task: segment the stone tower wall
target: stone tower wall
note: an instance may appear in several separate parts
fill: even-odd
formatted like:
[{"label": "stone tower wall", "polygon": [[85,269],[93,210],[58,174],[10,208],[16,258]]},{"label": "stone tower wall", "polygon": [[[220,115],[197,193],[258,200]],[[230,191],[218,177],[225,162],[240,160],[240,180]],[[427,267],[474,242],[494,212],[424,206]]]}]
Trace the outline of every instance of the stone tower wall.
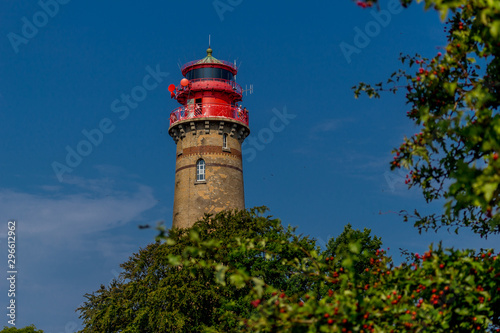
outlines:
[{"label": "stone tower wall", "polygon": [[[174,205],[173,216],[173,227],[180,228],[190,227],[206,213],[214,214],[224,210],[245,209],[244,196],[242,157],[241,146],[243,141],[249,133],[248,127],[239,122],[221,118],[196,118],[176,123],[169,129],[169,133],[177,144]],[[205,162],[205,181],[198,182],[196,178],[196,162],[202,158]],[[223,134],[227,134],[227,148],[223,147]]]}]

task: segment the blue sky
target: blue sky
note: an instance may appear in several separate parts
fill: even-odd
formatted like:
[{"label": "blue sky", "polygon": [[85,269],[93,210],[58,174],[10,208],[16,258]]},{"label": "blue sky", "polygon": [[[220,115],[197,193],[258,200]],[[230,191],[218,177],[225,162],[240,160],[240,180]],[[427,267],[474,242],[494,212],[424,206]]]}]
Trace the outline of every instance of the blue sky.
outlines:
[{"label": "blue sky", "polygon": [[[385,15],[376,20],[374,9],[362,10],[350,1],[269,2],[240,0],[185,2],[150,1],[146,4],[127,0],[119,2],[67,0],[35,2],[7,0],[0,2],[0,136],[2,141],[0,197],[0,240],[4,258],[1,266],[6,274],[6,236],[8,219],[17,219],[17,327],[33,324],[47,332],[69,333],[81,327],[75,310],[84,299],[82,295],[108,283],[119,271],[119,264],[153,240],[155,231],[139,230],[137,226],[162,221],[171,226],[176,145],[167,133],[169,112],[178,106],[166,88],[182,79],[178,64],[205,57],[209,33],[215,58],[238,62],[238,83],[254,85],[254,94],[245,97],[243,102],[250,112],[251,135],[260,147],[245,144],[244,159],[246,207],[268,205],[271,214],[298,228],[299,232],[317,238],[320,245],[340,233],[347,222],[358,228],[370,228],[399,261],[399,247],[423,253],[431,242],[442,240],[447,247],[495,247],[500,238],[492,237],[487,241],[465,232],[455,235],[444,231],[421,234],[395,213],[402,210],[440,211],[440,204],[426,205],[418,191],[406,190],[403,174],[389,172],[390,150],[399,145],[403,137],[419,131],[407,120],[403,95],[386,95],[380,100],[354,99],[351,87],[359,82],[379,82],[397,69],[399,52],[432,56],[446,43],[442,23],[435,12],[425,12],[421,6],[388,11],[390,0],[380,3]],[[112,103],[133,92],[147,92],[126,114],[113,112]],[[85,151],[86,156],[66,163],[68,149]],[[2,307],[7,305],[7,281],[0,282]],[[94,133],[94,145],[84,146],[85,132]],[[63,165],[72,170],[56,176],[53,165]],[[148,74],[152,79],[149,90],[141,89]],[[340,45],[358,48],[346,56]],[[280,130],[271,130],[274,117],[279,119]],[[363,40],[358,31],[369,34]]]}]

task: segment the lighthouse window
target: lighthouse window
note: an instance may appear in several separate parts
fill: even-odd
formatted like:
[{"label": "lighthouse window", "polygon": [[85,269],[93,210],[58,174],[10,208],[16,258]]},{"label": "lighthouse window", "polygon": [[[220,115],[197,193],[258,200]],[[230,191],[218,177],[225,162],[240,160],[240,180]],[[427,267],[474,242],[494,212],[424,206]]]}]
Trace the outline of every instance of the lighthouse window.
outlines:
[{"label": "lighthouse window", "polygon": [[205,181],[205,161],[202,159],[201,159],[197,161],[196,168],[196,180],[199,181]]},{"label": "lighthouse window", "polygon": [[225,132],[223,135],[223,141],[222,148],[224,149],[228,149],[227,139],[227,135]]},{"label": "lighthouse window", "polygon": [[215,78],[229,80],[234,80],[233,75],[231,72],[221,68],[210,67],[206,67],[204,68],[200,68],[194,69],[186,73],[186,77],[188,80],[206,78]]},{"label": "lighthouse window", "polygon": [[204,77],[215,78],[221,78],[222,76],[221,71],[223,70],[219,68],[204,68]]}]

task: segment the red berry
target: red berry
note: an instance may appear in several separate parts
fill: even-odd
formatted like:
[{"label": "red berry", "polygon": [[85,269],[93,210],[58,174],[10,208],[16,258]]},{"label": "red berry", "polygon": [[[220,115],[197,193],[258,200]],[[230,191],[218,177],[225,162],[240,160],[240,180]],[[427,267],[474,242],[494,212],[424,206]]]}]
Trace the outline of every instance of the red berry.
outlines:
[{"label": "red berry", "polygon": [[253,305],[256,309],[257,308],[261,301],[262,300],[258,299],[251,302],[252,307]]}]

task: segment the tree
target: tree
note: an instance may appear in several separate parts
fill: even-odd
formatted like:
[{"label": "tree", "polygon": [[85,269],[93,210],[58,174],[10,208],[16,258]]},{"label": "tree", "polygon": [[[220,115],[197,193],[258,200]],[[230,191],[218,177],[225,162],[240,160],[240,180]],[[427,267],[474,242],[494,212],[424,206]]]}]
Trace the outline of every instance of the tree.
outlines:
[{"label": "tree", "polygon": [[0,332],[1,333],[43,333],[43,330],[37,330],[37,329],[34,324],[23,328],[10,327],[4,326],[4,327]]},{"label": "tree", "polygon": [[[86,296],[87,301],[78,310],[85,326],[81,332],[193,332],[212,331],[227,332],[236,331],[241,318],[247,317],[254,307],[246,300],[251,287],[256,287],[261,279],[281,290],[291,293],[302,293],[309,288],[312,281],[294,273],[294,266],[282,263],[301,256],[308,252],[317,250],[314,240],[294,234],[295,228],[284,228],[279,220],[261,216],[265,209],[259,208],[235,213],[223,212],[212,218],[207,216],[189,229],[172,229],[167,231],[168,241],[163,243],[157,242],[148,246],[135,254],[121,266],[124,270],[119,279]],[[225,275],[232,271],[237,271],[244,275],[233,274],[227,284]],[[241,244],[241,239],[255,239],[254,244]],[[243,277],[255,277],[247,286]],[[200,244],[205,248],[200,251]]]},{"label": "tree", "polygon": [[[306,293],[296,294],[277,293],[270,287],[265,294],[254,291],[253,296],[260,301],[254,314],[246,321],[243,331],[254,332],[445,332],[500,331],[499,321],[500,311],[500,294],[498,286],[500,273],[500,260],[490,252],[476,253],[469,251],[444,250],[440,247],[430,250],[422,256],[416,255],[415,261],[393,268],[393,261],[382,251],[377,251],[377,258],[371,262],[371,267],[366,269],[367,275],[361,279],[355,268],[356,261],[359,255],[358,249],[351,247],[351,251],[338,269],[335,261],[330,264],[322,262],[321,257],[310,256],[311,263],[308,275],[322,274],[324,287],[331,287],[323,294]],[[330,270],[328,274],[319,273],[325,269]]]},{"label": "tree", "polygon": [[[372,86],[362,83],[354,88],[356,97],[363,92],[372,97],[379,97],[382,91],[396,92],[405,88],[408,107],[407,115],[420,129],[419,133],[407,138],[394,152],[394,159],[391,163],[391,168],[405,168],[409,170],[406,182],[409,187],[419,186],[427,202],[440,199],[446,200],[444,213],[423,216],[417,211],[413,214],[405,213],[405,220],[413,219],[420,231],[445,227],[457,229],[465,227],[483,236],[500,232],[500,212],[499,208],[500,190],[500,117],[499,113],[500,95],[500,2],[484,0],[416,0],[417,3],[425,2],[425,7],[440,11],[444,20],[448,12],[453,13],[446,21],[447,44],[442,51],[429,57],[402,55],[400,59],[404,67],[392,75],[386,82]],[[372,6],[376,0],[356,1],[362,7]],[[400,0],[404,6],[410,5],[414,0]]]},{"label": "tree", "polygon": [[370,236],[369,230],[359,231],[347,225],[341,235],[329,241],[324,251],[316,247],[314,240],[294,234],[294,228],[284,228],[278,220],[259,216],[256,210],[231,213],[223,212],[212,218],[207,217],[190,229],[173,229],[164,233],[165,242],[152,244],[131,257],[122,267],[124,271],[119,279],[91,294],[86,295],[87,300],[79,310],[85,326],[82,332],[352,332],[447,332],[500,331],[500,257],[491,250],[474,251],[470,250],[461,251],[431,247],[424,255],[412,254],[408,261],[396,267],[385,251],[375,248],[381,243],[379,238]]},{"label": "tree", "polygon": [[[251,305],[251,310],[239,313],[239,325],[231,328],[238,332],[425,332],[445,332],[500,331],[500,255],[495,255],[491,249],[481,251],[444,249],[439,245],[435,250],[432,246],[424,255],[414,254],[403,264],[397,267],[382,249],[372,250],[381,240],[369,237],[369,232],[353,231],[349,224],[337,239],[329,241],[330,249],[319,251],[303,248],[301,242],[290,242],[288,250],[295,256],[283,256],[279,263],[288,272],[284,278],[294,282],[300,281],[305,288],[290,288],[284,289],[268,280],[264,274],[249,274],[247,268],[237,268],[229,262],[221,266],[219,257],[209,261],[207,254],[221,249],[218,241],[201,241],[197,235],[190,235],[192,245],[179,256],[173,256],[173,260],[180,269],[209,269],[214,271],[215,281],[225,287],[228,283],[249,294],[238,299],[242,308]],[[271,258],[275,253],[266,247],[271,240],[264,233],[254,238],[241,238],[224,246],[224,253],[244,253],[258,249],[260,258]],[[215,331],[232,331],[218,327]]]},{"label": "tree", "polygon": [[[329,274],[325,268],[320,274],[308,275],[310,257],[316,257],[320,253],[325,263],[335,256],[337,261],[345,257],[350,247],[357,246],[362,253],[356,260],[370,266],[381,243],[379,238],[370,236],[368,228],[361,232],[348,225],[337,239],[330,239],[324,252],[310,238],[295,234],[295,228],[284,228],[278,219],[261,216],[266,208],[256,208],[249,211],[223,212],[213,217],[207,216],[189,229],[163,230],[159,237],[167,241],[151,244],[134,255],[121,266],[124,270],[119,279],[93,293],[84,295],[87,300],[79,310],[85,327],[81,332],[240,332],[244,318],[249,318],[259,304],[254,298],[254,292],[264,293],[265,289],[272,288],[274,292],[300,295],[317,290],[319,295],[324,288],[322,274]],[[362,268],[358,275],[366,274]],[[371,261],[362,258],[372,257]]]},{"label": "tree", "polygon": [[365,269],[371,265],[370,260],[372,257],[371,255],[381,248],[382,244],[381,238],[376,236],[371,236],[371,230],[366,228],[362,231],[352,229],[351,224],[347,224],[344,228],[343,233],[336,238],[331,238],[326,245],[326,249],[323,253],[325,257],[325,262],[332,261],[336,256],[337,260],[337,265],[343,262],[343,260],[349,258],[353,246],[357,247],[359,253],[364,254],[363,258],[359,258],[355,265],[355,272],[362,275]]}]

